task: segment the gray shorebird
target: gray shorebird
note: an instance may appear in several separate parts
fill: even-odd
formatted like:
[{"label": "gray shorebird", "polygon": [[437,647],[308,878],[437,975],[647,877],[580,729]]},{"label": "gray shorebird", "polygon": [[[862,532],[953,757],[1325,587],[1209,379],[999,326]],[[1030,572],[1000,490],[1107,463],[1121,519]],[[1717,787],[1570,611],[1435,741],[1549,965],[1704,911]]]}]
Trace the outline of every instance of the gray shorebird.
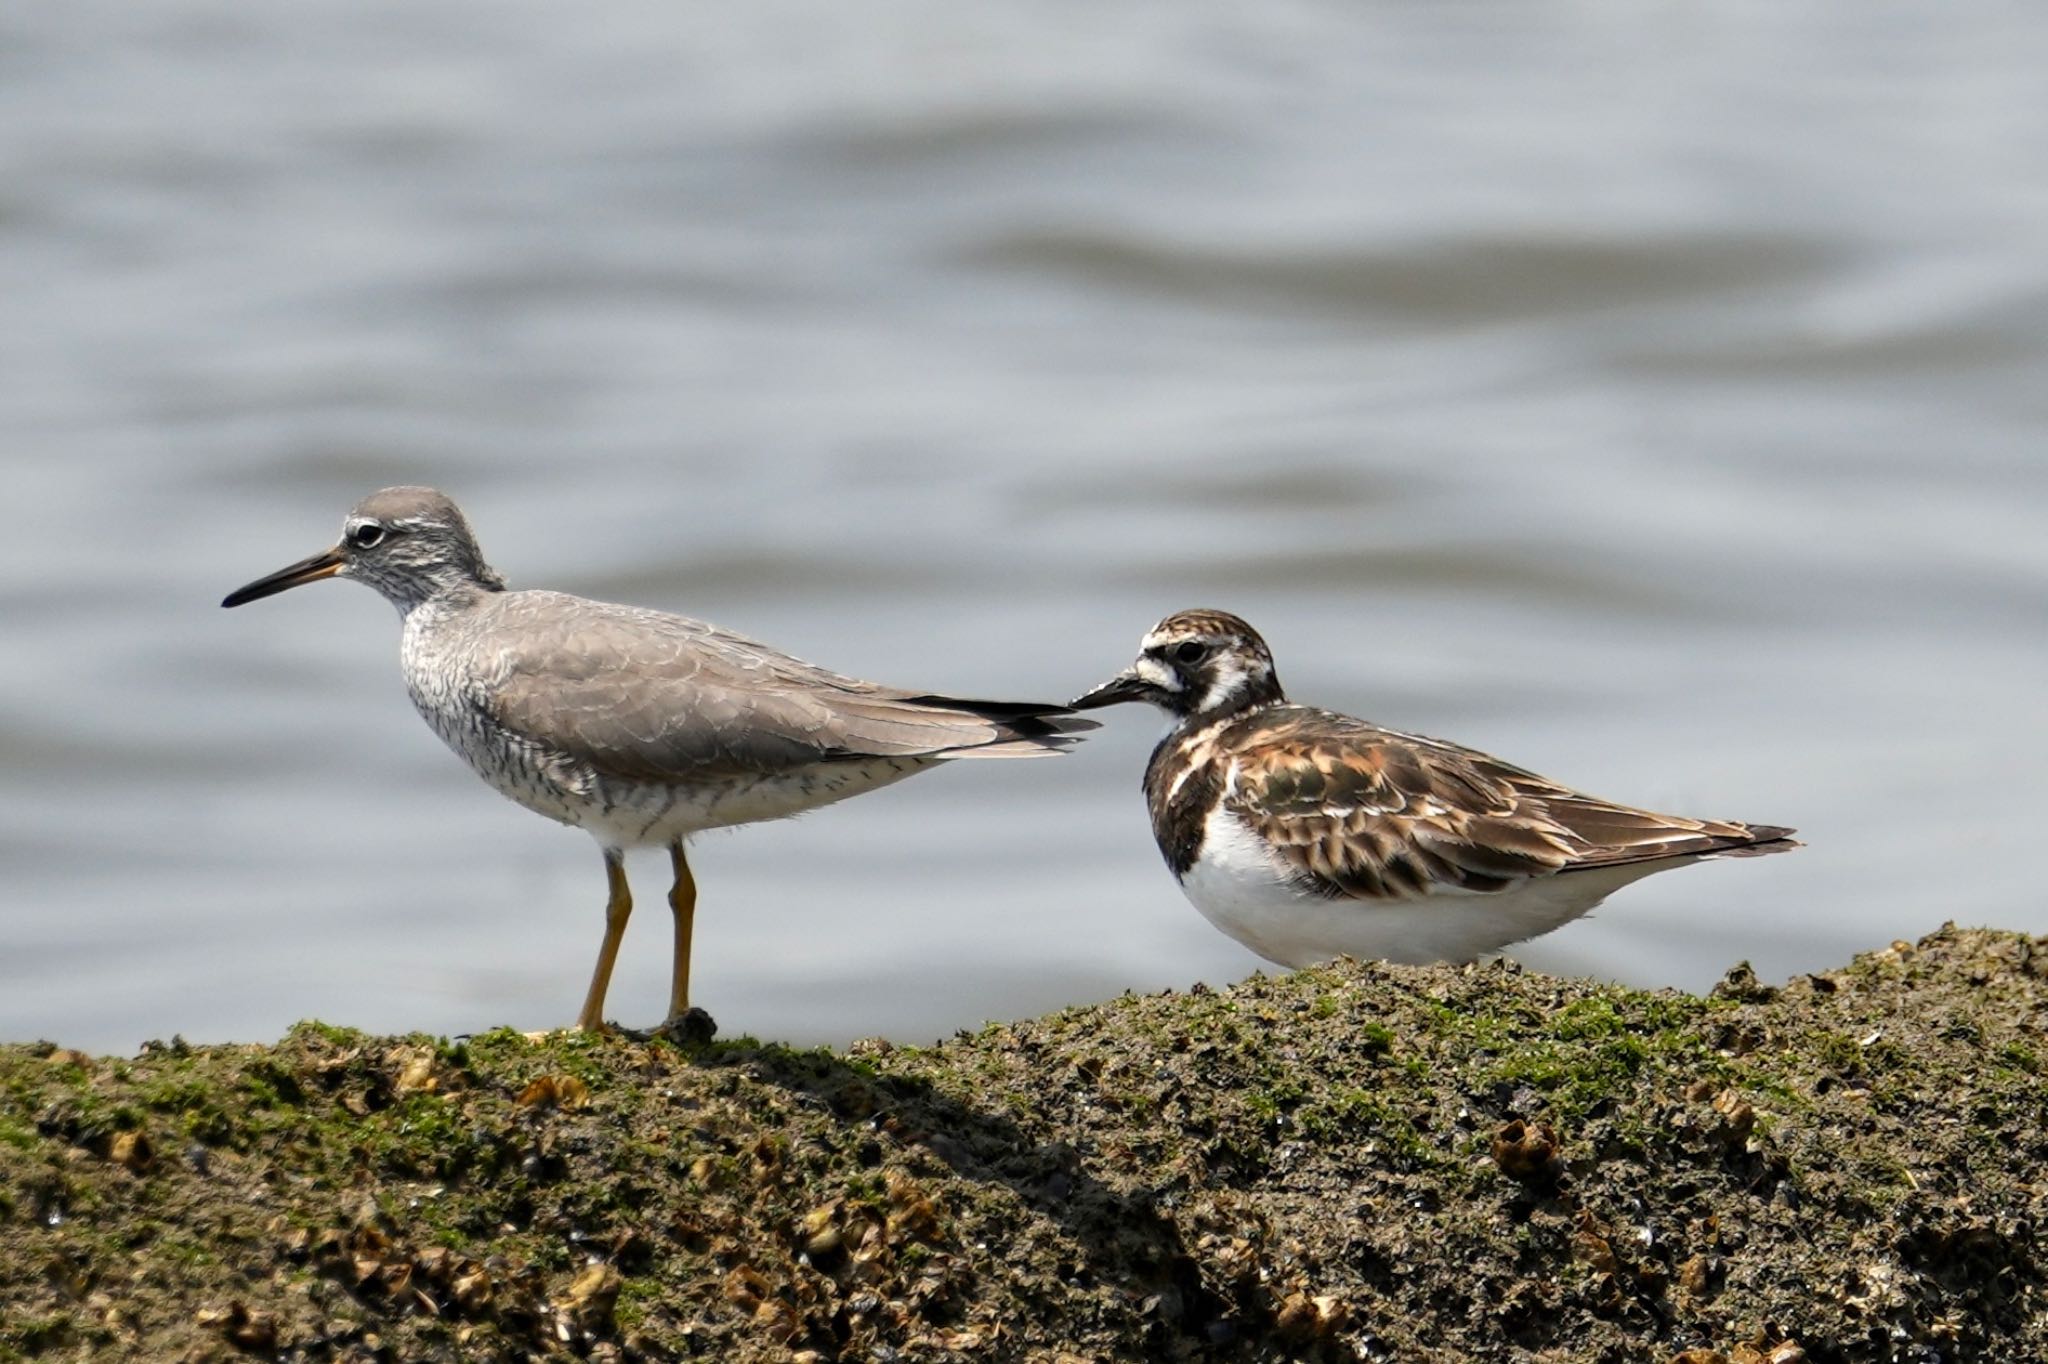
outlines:
[{"label": "gray shorebird", "polygon": [[230,608],[326,577],[351,577],[378,590],[402,616],[401,663],[409,695],[429,726],[493,788],[529,809],[591,833],[601,847],[609,890],[603,941],[577,1026],[600,1029],[607,987],[631,905],[622,852],[633,846],[666,846],[673,864],[674,953],[669,1021],[690,1013],[688,987],[696,887],[685,856],[685,840],[699,831],[789,816],[884,786],[951,759],[1050,756],[1094,724],[1057,705],[976,701],[896,689],[838,675],[709,624],[681,616],[547,591],[512,591],[485,561],[462,513],[448,497],[428,487],[394,487],[374,493],[348,513],[337,545],[232,592],[221,604]]},{"label": "gray shorebird", "polygon": [[1268,960],[1296,968],[1344,955],[1404,962],[1465,961],[1549,931],[1589,911],[1615,890],[1642,877],[1706,858],[1768,854],[1797,848],[1790,828],[1676,817],[1607,802],[1456,744],[1386,729],[1347,715],[1287,702],[1264,639],[1244,620],[1221,611],[1191,610],[1166,617],[1145,636],[1134,664],[1070,704],[1077,710],[1139,700],[1163,709],[1175,723],[1150,756],[1143,784],[1158,845],[1187,897],[1214,926]]}]

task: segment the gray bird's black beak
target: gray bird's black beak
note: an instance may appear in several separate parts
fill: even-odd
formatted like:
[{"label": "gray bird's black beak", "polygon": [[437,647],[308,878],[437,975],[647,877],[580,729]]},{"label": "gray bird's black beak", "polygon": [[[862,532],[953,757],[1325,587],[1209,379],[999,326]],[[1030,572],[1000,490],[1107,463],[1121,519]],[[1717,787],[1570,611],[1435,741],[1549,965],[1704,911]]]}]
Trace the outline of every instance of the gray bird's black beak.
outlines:
[{"label": "gray bird's black beak", "polygon": [[1068,705],[1075,710],[1098,708],[1125,702],[1150,700],[1157,690],[1133,670],[1124,670],[1092,690],[1074,699]]},{"label": "gray bird's black beak", "polygon": [[341,545],[329,549],[241,587],[224,598],[221,605],[230,608],[273,595],[300,585],[330,577],[341,571],[345,562]]}]

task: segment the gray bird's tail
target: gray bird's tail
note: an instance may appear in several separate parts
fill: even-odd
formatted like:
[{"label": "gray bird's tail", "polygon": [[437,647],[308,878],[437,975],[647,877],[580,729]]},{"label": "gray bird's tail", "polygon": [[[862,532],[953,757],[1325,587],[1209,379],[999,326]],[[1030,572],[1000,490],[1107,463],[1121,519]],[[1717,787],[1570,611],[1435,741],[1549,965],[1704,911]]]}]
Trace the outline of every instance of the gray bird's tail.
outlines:
[{"label": "gray bird's tail", "polygon": [[1069,707],[1053,704],[997,702],[932,695],[904,697],[905,704],[966,713],[991,722],[998,728],[995,737],[986,742],[951,750],[946,756],[965,758],[1022,757],[1049,757],[1078,742],[1082,733],[1099,728],[1099,723],[1076,715]]}]

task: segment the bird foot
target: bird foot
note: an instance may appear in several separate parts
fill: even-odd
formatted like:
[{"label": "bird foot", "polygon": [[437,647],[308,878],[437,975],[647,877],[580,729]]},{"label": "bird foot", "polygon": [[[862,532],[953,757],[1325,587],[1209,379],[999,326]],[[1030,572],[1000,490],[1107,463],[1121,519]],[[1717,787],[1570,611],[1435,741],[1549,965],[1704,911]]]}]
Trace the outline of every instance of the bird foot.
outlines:
[{"label": "bird foot", "polygon": [[699,1045],[711,1042],[717,1033],[717,1025],[711,1015],[702,1008],[690,1007],[680,1014],[671,1017],[645,1035],[647,1039],[662,1038],[679,1045]]}]

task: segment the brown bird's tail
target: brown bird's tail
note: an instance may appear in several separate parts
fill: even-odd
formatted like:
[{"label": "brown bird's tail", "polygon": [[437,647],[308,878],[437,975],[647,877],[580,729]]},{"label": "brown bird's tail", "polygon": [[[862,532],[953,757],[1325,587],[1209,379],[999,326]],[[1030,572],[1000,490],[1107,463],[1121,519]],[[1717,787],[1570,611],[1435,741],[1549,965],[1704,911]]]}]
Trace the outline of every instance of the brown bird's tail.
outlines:
[{"label": "brown bird's tail", "polygon": [[1792,837],[1796,830],[1788,827],[1732,822],[1749,836],[1752,841],[1730,845],[1709,855],[1717,857],[1741,857],[1767,855],[1801,848],[1806,845]]}]

